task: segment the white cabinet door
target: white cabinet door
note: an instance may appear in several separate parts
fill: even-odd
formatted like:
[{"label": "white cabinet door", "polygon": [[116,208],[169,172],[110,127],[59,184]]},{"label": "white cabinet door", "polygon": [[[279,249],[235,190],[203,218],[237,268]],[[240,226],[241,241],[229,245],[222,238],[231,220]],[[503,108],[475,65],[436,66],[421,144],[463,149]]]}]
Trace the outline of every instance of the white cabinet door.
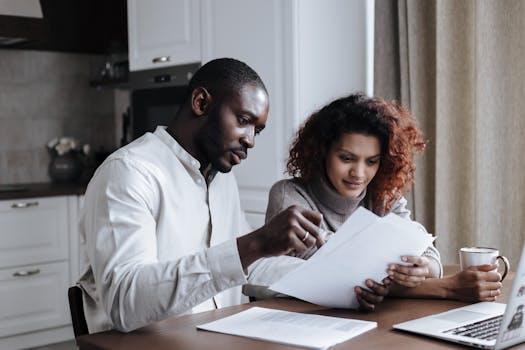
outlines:
[{"label": "white cabinet door", "polygon": [[0,269],[0,337],[55,327],[70,324],[70,319],[67,299],[68,277],[68,261],[57,263],[27,266],[8,269]]},{"label": "white cabinet door", "polygon": [[128,37],[130,70],[132,71],[164,67],[174,65],[201,61],[200,18],[200,0],[128,0]]},{"label": "white cabinet door", "polygon": [[69,258],[68,247],[68,218],[67,197],[62,196],[58,197],[34,198],[23,199],[5,200],[0,201],[0,268],[55,261],[65,260]]}]

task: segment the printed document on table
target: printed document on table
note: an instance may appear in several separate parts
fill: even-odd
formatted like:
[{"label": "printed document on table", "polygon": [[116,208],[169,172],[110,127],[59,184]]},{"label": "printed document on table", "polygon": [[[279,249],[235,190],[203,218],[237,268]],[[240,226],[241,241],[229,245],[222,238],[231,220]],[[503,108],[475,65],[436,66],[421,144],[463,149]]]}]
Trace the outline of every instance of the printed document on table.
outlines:
[{"label": "printed document on table", "polygon": [[293,312],[256,307],[252,307],[248,310],[208,323],[196,326],[199,329],[241,336],[314,349],[324,349],[345,341],[360,334],[377,327],[377,323],[367,321]]},{"label": "printed document on table", "polygon": [[340,228],[332,238],[324,245],[306,262],[280,279],[269,287],[272,290],[323,306],[345,308],[355,308],[359,307],[354,290],[355,286],[365,287],[365,280],[369,278],[379,282],[387,276],[388,263],[401,263],[400,257],[404,255],[419,256],[430,246],[434,239],[430,234],[425,233],[417,223],[399,217],[393,213],[381,218],[366,209],[360,207]]}]

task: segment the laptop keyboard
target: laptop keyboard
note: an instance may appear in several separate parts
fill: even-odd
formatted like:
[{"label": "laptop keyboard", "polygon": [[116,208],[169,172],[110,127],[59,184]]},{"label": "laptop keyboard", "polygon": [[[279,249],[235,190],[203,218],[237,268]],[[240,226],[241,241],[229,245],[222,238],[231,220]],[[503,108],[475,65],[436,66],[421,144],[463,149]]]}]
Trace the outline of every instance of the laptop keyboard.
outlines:
[{"label": "laptop keyboard", "polygon": [[487,340],[493,340],[497,337],[502,320],[503,315],[502,315],[480,321],[470,324],[444,331],[444,333],[463,336],[480,339]]}]

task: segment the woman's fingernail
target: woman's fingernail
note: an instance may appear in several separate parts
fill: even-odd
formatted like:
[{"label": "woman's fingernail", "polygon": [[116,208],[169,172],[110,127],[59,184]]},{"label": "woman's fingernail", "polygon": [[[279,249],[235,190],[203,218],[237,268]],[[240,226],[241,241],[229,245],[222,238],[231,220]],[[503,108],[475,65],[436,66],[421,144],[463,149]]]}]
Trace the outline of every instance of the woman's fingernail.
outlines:
[{"label": "woman's fingernail", "polygon": [[404,257],[401,257],[401,259],[404,263],[405,262],[408,260],[406,256],[402,256]]}]

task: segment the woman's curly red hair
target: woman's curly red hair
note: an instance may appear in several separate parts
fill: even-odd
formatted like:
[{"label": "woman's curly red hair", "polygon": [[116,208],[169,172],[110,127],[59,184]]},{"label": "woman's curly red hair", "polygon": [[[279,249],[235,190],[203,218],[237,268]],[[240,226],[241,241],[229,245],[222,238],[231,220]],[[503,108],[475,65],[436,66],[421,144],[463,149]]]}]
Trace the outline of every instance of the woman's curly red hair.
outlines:
[{"label": "woman's curly red hair", "polygon": [[367,188],[367,196],[372,204],[372,210],[378,214],[390,211],[393,202],[409,191],[414,181],[415,166],[414,155],[423,152],[425,145],[415,119],[409,111],[396,101],[388,102],[378,97],[368,97],[362,94],[358,93],[333,101],[310,116],[298,132],[292,144],[287,165],[287,173],[302,182],[307,183],[321,176],[325,176],[326,157],[330,149],[340,138],[343,133],[358,133],[377,137],[381,145],[381,157],[379,170]]}]

